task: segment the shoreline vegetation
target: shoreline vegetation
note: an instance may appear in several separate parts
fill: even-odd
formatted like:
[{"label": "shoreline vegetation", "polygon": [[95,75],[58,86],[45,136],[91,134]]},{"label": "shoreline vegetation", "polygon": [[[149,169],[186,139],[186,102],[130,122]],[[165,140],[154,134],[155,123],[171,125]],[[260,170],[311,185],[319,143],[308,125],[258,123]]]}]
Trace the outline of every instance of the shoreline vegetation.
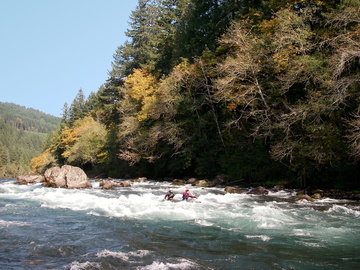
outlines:
[{"label": "shoreline vegetation", "polygon": [[274,186],[280,184],[290,188],[307,190],[308,195],[315,189],[334,190],[333,194],[341,194],[340,190],[360,191],[360,53],[359,0],[345,1],[288,0],[282,1],[223,1],[218,2],[201,0],[167,1],[141,0],[130,16],[129,30],[125,34],[130,39],[116,49],[108,80],[86,98],[81,88],[70,105],[64,104],[62,122],[45,142],[42,152],[31,160],[31,169],[37,173],[43,173],[50,167],[68,165],[80,167],[88,174],[114,178],[134,178],[142,176],[152,179],[195,177],[199,179],[216,179],[217,175],[226,175],[229,182],[243,180],[238,185]]}]

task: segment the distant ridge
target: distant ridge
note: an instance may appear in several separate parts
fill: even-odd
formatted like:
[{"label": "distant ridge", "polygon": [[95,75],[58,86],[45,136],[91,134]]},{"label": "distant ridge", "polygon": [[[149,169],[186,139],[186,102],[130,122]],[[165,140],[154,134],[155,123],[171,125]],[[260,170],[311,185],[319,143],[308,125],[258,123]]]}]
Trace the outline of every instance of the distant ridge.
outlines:
[{"label": "distant ridge", "polygon": [[55,130],[59,124],[61,120],[61,118],[53,116],[32,108],[28,108],[12,103],[5,102],[0,102],[0,118],[6,123],[12,125],[19,130],[30,131],[44,133],[48,133]]},{"label": "distant ridge", "polygon": [[32,108],[28,108],[12,103],[0,102],[0,178],[14,178],[19,175],[31,171],[30,162],[32,158],[40,154],[48,137],[49,134],[57,129],[61,121],[61,118],[47,114]]}]

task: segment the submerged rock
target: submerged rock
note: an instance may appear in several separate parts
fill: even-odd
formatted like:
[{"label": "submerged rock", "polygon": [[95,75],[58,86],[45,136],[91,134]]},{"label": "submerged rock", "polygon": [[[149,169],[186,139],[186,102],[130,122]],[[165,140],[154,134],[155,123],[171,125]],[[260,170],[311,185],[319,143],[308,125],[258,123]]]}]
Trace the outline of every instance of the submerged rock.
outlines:
[{"label": "submerged rock", "polygon": [[173,185],[178,186],[182,186],[186,184],[186,181],[182,179],[173,179],[172,184]]},{"label": "submerged rock", "polygon": [[311,202],[315,200],[308,195],[306,194],[299,194],[295,196],[295,199],[298,200],[302,200],[311,201]]},{"label": "submerged rock", "polygon": [[68,165],[65,165],[60,168],[58,167],[53,167],[45,171],[44,175],[45,179],[45,184],[46,186],[62,188],[86,188],[91,187],[91,183],[89,182],[86,174],[81,168]]},{"label": "submerged rock", "polygon": [[312,195],[311,198],[316,199],[321,199],[322,197],[320,193],[316,193]]},{"label": "submerged rock", "polygon": [[101,185],[102,189],[113,189],[115,187],[131,187],[131,185],[129,181],[114,182],[109,180],[101,180],[100,183],[100,187]]},{"label": "submerged rock", "polygon": [[225,192],[230,193],[241,194],[246,192],[247,191],[238,187],[228,186],[226,187],[225,188]]},{"label": "submerged rock", "polygon": [[33,173],[35,172],[30,172],[30,173],[23,175],[17,176],[16,180],[21,184],[36,183],[46,182],[45,181],[45,177],[39,174]]},{"label": "submerged rock", "polygon": [[284,185],[280,184],[278,185],[276,185],[272,188],[271,189],[272,192],[278,192],[284,190],[285,186],[284,188]]},{"label": "submerged rock", "polygon": [[212,186],[210,182],[205,179],[201,180],[199,180],[194,182],[192,185],[193,186],[203,187],[207,187]]},{"label": "submerged rock", "polygon": [[132,182],[144,182],[148,180],[146,177],[140,177],[132,180],[134,181]]},{"label": "submerged rock", "polygon": [[186,184],[191,184],[191,185],[195,183],[197,180],[198,179],[193,177],[191,178],[190,178],[186,180]]},{"label": "submerged rock", "polygon": [[114,188],[113,187],[113,183],[109,180],[101,180],[99,184],[102,189],[106,189],[106,190]]},{"label": "submerged rock", "polygon": [[131,187],[131,185],[129,181],[121,181],[119,184],[120,187]]},{"label": "submerged rock", "polygon": [[247,194],[263,195],[267,195],[269,192],[268,190],[261,186],[258,187],[250,190]]}]

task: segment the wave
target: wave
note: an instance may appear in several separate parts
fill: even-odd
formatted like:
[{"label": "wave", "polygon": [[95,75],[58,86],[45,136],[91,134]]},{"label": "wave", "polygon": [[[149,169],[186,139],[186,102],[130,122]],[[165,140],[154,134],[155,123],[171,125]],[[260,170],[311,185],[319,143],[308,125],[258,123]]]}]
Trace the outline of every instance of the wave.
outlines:
[{"label": "wave", "polygon": [[99,269],[109,268],[112,269],[127,269],[148,270],[191,269],[212,269],[202,267],[198,264],[187,259],[181,258],[167,258],[159,259],[159,257],[152,252],[147,250],[142,250],[126,252],[117,251],[117,252],[105,249],[97,253],[95,257],[99,258],[100,262],[94,262],[88,261],[81,263],[77,261],[71,263],[70,268],[72,270]]},{"label": "wave", "polygon": [[245,235],[246,238],[251,239],[259,239],[265,242],[269,242],[267,241],[271,240],[271,237],[264,235]]},{"label": "wave", "polygon": [[0,220],[0,227],[18,226],[27,226],[31,224],[30,222],[16,221],[10,221],[4,220]]},{"label": "wave", "polygon": [[143,183],[134,183],[131,188],[121,188],[113,190],[103,190],[99,188],[72,190],[66,189],[46,188],[38,184],[30,185],[20,185],[10,184],[0,185],[1,190],[0,197],[8,200],[7,204],[14,200],[21,200],[37,204],[42,208],[55,209],[67,209],[74,211],[84,212],[88,215],[101,216],[116,218],[125,218],[147,220],[166,220],[170,221],[195,220],[202,226],[218,226],[226,229],[249,228],[253,227],[258,229],[285,228],[290,225],[294,226],[306,222],[315,222],[318,218],[320,206],[325,206],[325,213],[336,213],[360,217],[360,211],[345,205],[334,205],[333,201],[321,200],[314,202],[299,202],[283,201],[286,193],[282,192],[278,198],[272,196],[264,197],[250,196],[246,194],[226,194],[219,188],[207,189],[196,187],[188,187],[198,198],[201,203],[190,203],[182,201],[175,203],[163,200],[166,191],[171,188],[179,200],[184,187],[173,187],[168,183],[141,182]]},{"label": "wave", "polygon": [[101,266],[101,264],[96,262],[89,262],[87,261],[82,263],[75,261],[76,262],[72,262],[69,267],[70,269],[71,270],[79,270],[96,269],[102,269]]},{"label": "wave", "polygon": [[125,261],[135,261],[146,256],[150,255],[153,252],[146,250],[139,250],[135,252],[127,252],[129,253],[121,252],[113,252],[108,250],[104,250],[102,251],[97,253],[96,256],[101,258],[102,257],[112,257],[121,259]]},{"label": "wave", "polygon": [[360,217],[360,211],[355,209],[349,208],[348,206],[334,205],[327,211],[325,212],[330,213],[337,213],[349,215],[352,215],[356,217]]}]

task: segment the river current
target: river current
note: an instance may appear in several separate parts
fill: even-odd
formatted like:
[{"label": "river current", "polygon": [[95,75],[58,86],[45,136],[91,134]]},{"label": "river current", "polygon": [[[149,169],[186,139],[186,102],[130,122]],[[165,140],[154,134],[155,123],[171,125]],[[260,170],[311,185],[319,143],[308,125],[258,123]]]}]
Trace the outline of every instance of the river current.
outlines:
[{"label": "river current", "polygon": [[[46,188],[39,184],[17,185],[14,179],[0,179],[0,269],[182,269],[360,269],[360,203],[355,201],[335,200],[326,198],[313,202],[293,200],[294,191],[281,191],[264,196],[241,194],[226,194],[223,188],[204,188],[188,186],[173,186],[168,182],[152,182],[132,183],[131,187],[116,188],[115,190],[101,190],[97,182],[92,181],[93,189],[64,189]],[[198,198],[191,202],[181,202],[181,194],[186,187]],[[176,202],[164,201],[164,195],[170,189],[174,190]]]}]

